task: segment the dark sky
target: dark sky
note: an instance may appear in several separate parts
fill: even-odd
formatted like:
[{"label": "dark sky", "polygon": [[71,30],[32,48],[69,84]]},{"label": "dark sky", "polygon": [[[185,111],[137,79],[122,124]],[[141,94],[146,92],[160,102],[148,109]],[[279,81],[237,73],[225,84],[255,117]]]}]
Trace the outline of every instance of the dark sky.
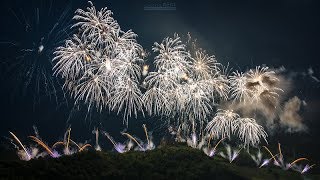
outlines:
[{"label": "dark sky", "polygon": [[[123,30],[131,29],[138,34],[138,40],[144,48],[150,51],[154,41],[160,42],[165,36],[172,36],[174,32],[184,35],[189,31],[198,41],[199,45],[217,57],[218,61],[225,65],[229,62],[231,67],[244,70],[257,65],[265,64],[271,67],[285,66],[289,71],[301,73],[312,67],[315,72],[315,76],[319,77],[320,8],[318,0],[261,0],[257,1],[223,0],[216,1],[204,0],[191,1],[181,0],[147,0],[143,1],[123,0],[105,0],[101,1],[93,1],[98,9],[106,6],[113,11],[114,17],[119,23]],[[50,143],[62,137],[67,125],[71,123],[74,139],[81,141],[93,138],[91,131],[97,122],[101,122],[101,127],[115,135],[119,135],[119,131],[124,129],[121,118],[107,113],[100,115],[95,112],[91,119],[85,120],[85,113],[76,113],[68,124],[66,123],[72,106],[72,101],[68,99],[69,105],[68,107],[60,97],[57,104],[54,100],[42,95],[35,103],[33,99],[37,95],[32,88],[22,93],[24,87],[23,78],[16,68],[11,68],[13,64],[20,63],[17,59],[22,54],[21,49],[28,47],[37,47],[42,37],[46,37],[52,27],[58,20],[60,15],[66,7],[71,7],[66,12],[65,20],[70,20],[76,8],[85,8],[87,5],[86,1],[55,1],[39,0],[27,1],[23,0],[17,1],[1,0],[0,29],[0,59],[1,91],[0,95],[1,101],[0,109],[1,115],[0,136],[8,136],[8,130],[13,131],[26,140],[27,135],[33,134],[32,125],[36,125],[40,131],[40,135]],[[318,127],[319,109],[320,99],[318,93],[320,84],[307,77],[298,78],[299,82],[295,84],[294,91],[301,98],[307,100],[310,106],[305,112],[305,119],[311,127],[307,137],[315,139],[319,136]],[[138,135],[143,133],[141,126],[143,122],[156,132],[158,123],[154,123],[154,119],[149,117],[137,120],[131,119],[128,129]],[[146,11],[144,7],[152,4],[173,3],[176,10]],[[39,24],[33,23],[26,27],[24,21],[35,22],[37,11],[39,7]],[[47,48],[53,50],[55,40],[50,39]],[[67,22],[65,26],[59,27],[60,32],[67,27]],[[47,60],[53,57],[49,50]],[[60,25],[67,21],[59,21]],[[64,30],[71,32],[68,28]]]}]

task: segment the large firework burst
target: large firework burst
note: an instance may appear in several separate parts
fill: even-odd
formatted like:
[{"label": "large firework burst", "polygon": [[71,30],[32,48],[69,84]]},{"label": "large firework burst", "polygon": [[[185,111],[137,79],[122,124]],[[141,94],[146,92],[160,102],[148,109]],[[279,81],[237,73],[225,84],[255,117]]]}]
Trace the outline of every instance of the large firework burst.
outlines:
[{"label": "large firework burst", "polygon": [[128,119],[133,113],[136,117],[138,112],[142,110],[142,105],[141,92],[138,84],[142,73],[141,66],[144,61],[142,58],[143,50],[136,40],[137,35],[131,31],[122,31],[118,23],[113,19],[111,11],[106,8],[97,10],[89,0],[90,7],[85,10],[78,9],[74,18],[77,22],[73,26],[78,32],[70,39],[65,41],[65,45],[57,48],[55,54],[56,56],[53,61],[55,62],[54,70],[56,75],[60,75],[65,81],[64,87],[70,91],[75,100],[76,105],[84,101],[88,106],[88,111],[94,107],[101,111],[104,107],[119,111],[124,110],[124,122],[128,124]]}]

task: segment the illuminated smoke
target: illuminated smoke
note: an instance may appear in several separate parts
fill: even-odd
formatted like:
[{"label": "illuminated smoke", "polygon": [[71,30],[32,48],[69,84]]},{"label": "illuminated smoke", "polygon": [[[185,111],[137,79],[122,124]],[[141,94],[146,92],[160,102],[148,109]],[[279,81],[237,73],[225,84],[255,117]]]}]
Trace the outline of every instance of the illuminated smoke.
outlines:
[{"label": "illuminated smoke", "polygon": [[286,127],[289,132],[306,131],[307,129],[307,127],[303,124],[303,120],[301,116],[297,113],[299,113],[302,101],[297,97],[295,96],[287,101],[284,106],[282,113],[280,115],[280,122],[282,126]]}]

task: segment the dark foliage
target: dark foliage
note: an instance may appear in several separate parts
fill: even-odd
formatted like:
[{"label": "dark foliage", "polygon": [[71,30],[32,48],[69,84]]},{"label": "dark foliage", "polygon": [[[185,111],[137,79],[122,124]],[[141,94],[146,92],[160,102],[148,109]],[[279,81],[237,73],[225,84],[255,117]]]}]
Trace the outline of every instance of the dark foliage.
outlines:
[{"label": "dark foliage", "polygon": [[[55,179],[59,178],[84,179],[152,179],[208,179],[304,179],[301,175],[295,172],[284,171],[274,168],[265,168],[261,169],[243,164],[239,161],[231,164],[218,157],[210,158],[205,155],[202,151],[179,145],[174,146],[167,146],[146,152],[129,152],[124,154],[120,154],[109,152],[103,152],[89,151],[80,153],[70,156],[64,156],[58,159],[46,158],[41,158],[36,160],[32,160],[28,162],[22,161],[0,161],[0,179]],[[315,179],[319,178],[320,176],[316,175],[309,175],[308,178]]]}]

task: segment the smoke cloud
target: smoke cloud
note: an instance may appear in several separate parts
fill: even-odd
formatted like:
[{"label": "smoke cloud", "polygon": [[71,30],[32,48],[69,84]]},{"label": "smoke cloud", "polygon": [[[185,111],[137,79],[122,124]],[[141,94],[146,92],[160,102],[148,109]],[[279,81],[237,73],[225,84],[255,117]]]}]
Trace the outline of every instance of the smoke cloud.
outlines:
[{"label": "smoke cloud", "polygon": [[281,114],[280,115],[280,122],[281,126],[286,127],[288,132],[306,131],[307,129],[307,127],[303,124],[303,120],[301,116],[297,113],[299,113],[302,102],[299,98],[295,96],[287,101],[285,104]]}]

